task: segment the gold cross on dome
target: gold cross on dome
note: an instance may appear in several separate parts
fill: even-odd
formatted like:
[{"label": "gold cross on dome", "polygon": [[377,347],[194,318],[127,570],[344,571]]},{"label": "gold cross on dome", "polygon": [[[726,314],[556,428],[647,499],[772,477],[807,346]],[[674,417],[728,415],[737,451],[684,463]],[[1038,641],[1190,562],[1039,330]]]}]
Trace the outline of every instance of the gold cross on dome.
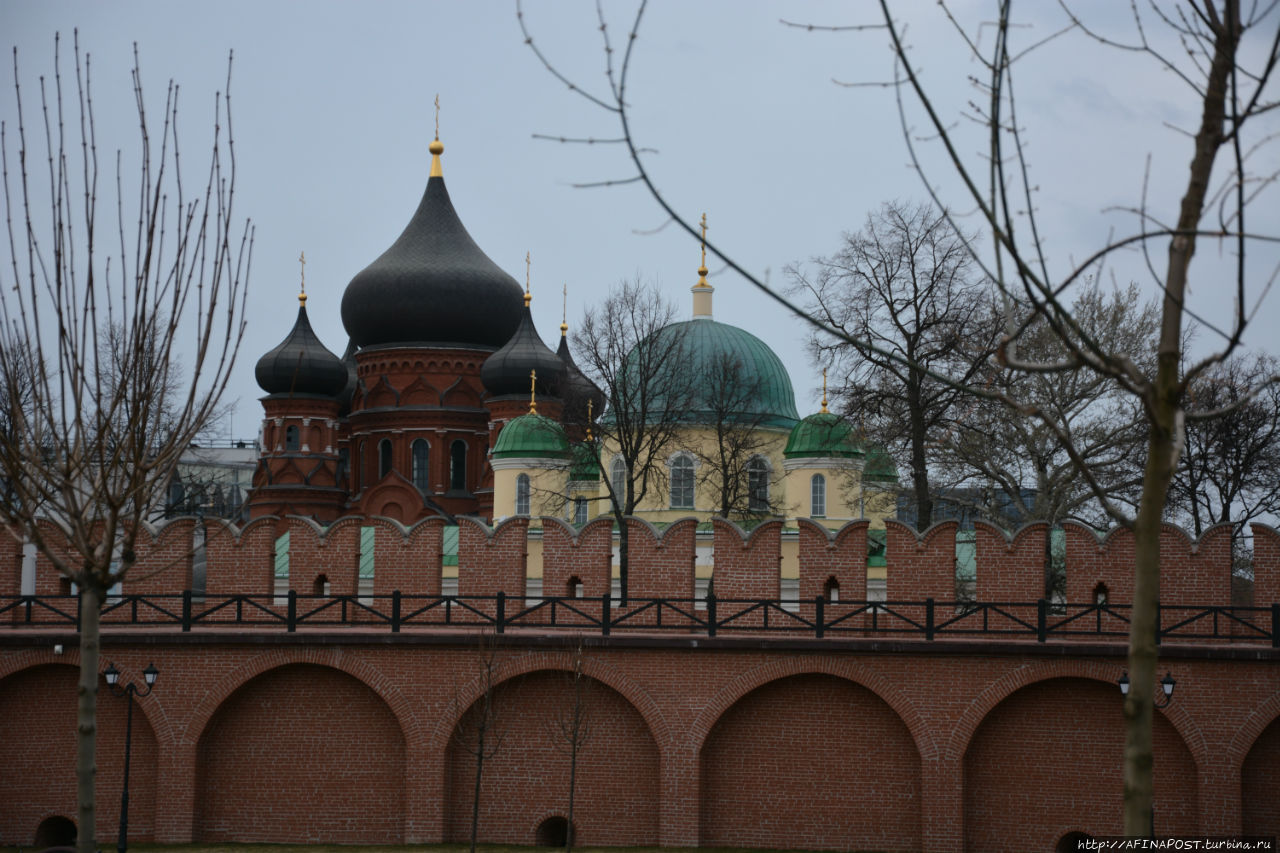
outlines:
[{"label": "gold cross on dome", "polygon": [[701,228],[701,234],[702,252],[701,256],[702,266],[705,267],[706,237],[707,227],[707,218],[705,212],[703,212],[700,222]]},{"label": "gold cross on dome", "polygon": [[304,293],[305,291],[305,251],[300,254],[299,260],[301,267],[300,280],[301,278],[301,286]]},{"label": "gold cross on dome", "polygon": [[531,391],[530,414],[536,414],[536,370],[531,370],[530,376],[531,378]]},{"label": "gold cross on dome", "polygon": [[435,112],[435,139],[439,140],[439,119],[440,105],[439,96],[437,92],[434,100]]}]

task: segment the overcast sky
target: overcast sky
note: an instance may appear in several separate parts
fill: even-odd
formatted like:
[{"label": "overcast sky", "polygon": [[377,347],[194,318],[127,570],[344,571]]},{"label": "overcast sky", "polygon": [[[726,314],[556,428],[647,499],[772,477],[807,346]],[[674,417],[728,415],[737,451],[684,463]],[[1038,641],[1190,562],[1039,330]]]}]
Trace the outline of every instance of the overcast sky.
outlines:
[{"label": "overcast sky", "polygon": [[[531,252],[534,317],[544,340],[554,348],[561,316],[561,286],[567,284],[570,333],[582,311],[625,277],[656,281],[687,316],[698,263],[698,244],[672,226],[650,235],[666,218],[640,186],[575,190],[573,183],[627,178],[633,173],[619,146],[579,146],[536,140],[534,134],[605,138],[619,135],[616,120],[555,81],[524,44],[514,4],[503,2],[62,2],[0,1],[0,32],[16,47],[26,93],[52,66],[53,33],[79,29],[80,44],[93,55],[99,147],[132,144],[131,45],[138,42],[148,99],[158,113],[168,78],[181,82],[184,155],[196,163],[232,48],[234,132],[238,159],[237,212],[257,225],[248,331],[231,389],[239,404],[229,431],[250,438],[261,416],[253,364],[288,332],[296,309],[299,251],[305,251],[309,315],[319,337],[337,354],[347,344],[338,309],[346,283],[393,242],[409,219],[425,187],[438,93],[445,179],[461,219],[482,249],[520,282]],[[872,4],[654,0],[643,21],[630,82],[633,128],[655,178],[677,210],[692,221],[706,211],[712,240],[747,268],[781,286],[784,266],[831,252],[884,201],[923,199],[921,179],[909,167],[893,96],[887,88],[837,86],[887,80],[892,68],[883,33],[813,32],[783,26],[778,19],[847,25],[872,19]],[[1071,33],[1032,53],[1019,77],[1019,124],[1025,127],[1049,259],[1059,272],[1135,222],[1116,208],[1138,204],[1150,156],[1149,204],[1162,220],[1173,221],[1192,145],[1176,128],[1194,128],[1198,107],[1184,85],[1143,57],[1104,49]],[[765,340],[788,364],[801,414],[817,410],[820,379],[804,354],[802,326],[713,259],[716,319],[742,326]],[[593,2],[529,0],[524,13],[538,45],[566,76],[604,96],[604,61]],[[902,3],[914,56],[962,134],[967,126],[958,113],[975,94],[966,77],[980,70],[959,52],[955,34],[932,2]],[[1231,309],[1230,273],[1219,262],[1231,249],[1202,241],[1193,274],[1193,308],[1222,323]],[[1027,16],[1013,38],[1030,45],[1065,23],[1055,3],[1021,3]],[[1273,294],[1253,325],[1249,348],[1279,352],[1280,294]],[[1115,37],[1133,38],[1125,2],[1080,3],[1084,14]],[[1249,231],[1280,233],[1280,205],[1272,191],[1252,211]],[[609,2],[612,43],[623,46],[632,4]],[[1149,281],[1140,257],[1131,253],[1112,269],[1119,282]],[[0,86],[0,117],[12,127],[15,113],[12,85]],[[1255,296],[1276,262],[1273,250],[1254,263]],[[1254,158],[1258,174],[1280,169],[1275,147]],[[978,20],[991,3],[959,2],[961,20]],[[939,170],[936,179],[945,193],[953,186]]]}]

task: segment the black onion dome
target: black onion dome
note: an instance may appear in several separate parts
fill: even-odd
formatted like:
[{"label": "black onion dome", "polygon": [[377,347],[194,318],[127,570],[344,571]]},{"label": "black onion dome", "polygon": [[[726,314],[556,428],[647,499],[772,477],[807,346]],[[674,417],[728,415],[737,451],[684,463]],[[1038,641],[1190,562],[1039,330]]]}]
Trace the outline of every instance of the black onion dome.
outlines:
[{"label": "black onion dome", "polygon": [[588,401],[591,402],[591,417],[597,417],[602,413],[606,398],[604,394],[576,365],[571,355],[566,337],[563,333],[556,354],[565,367],[565,377],[558,395],[564,403],[565,421],[571,423],[586,423],[588,419]]},{"label": "black onion dome", "polygon": [[260,358],[256,365],[255,376],[260,387],[269,394],[300,394],[333,397],[341,391],[348,378],[347,368],[337,356],[327,349],[314,333],[308,319],[304,303],[300,306],[296,321],[288,336],[276,347]]},{"label": "black onion dome", "polygon": [[356,347],[353,341],[349,338],[347,346],[341,358],[343,364],[347,372],[347,382],[337,396],[340,406],[339,412],[340,416],[346,416],[350,411],[352,401],[358,382],[357,363],[355,357]]},{"label": "black onion dome", "polygon": [[457,216],[441,176],[431,176],[415,214],[394,244],[350,281],[342,299],[341,314],[345,328],[357,346],[403,343],[500,347],[511,337],[520,321],[521,287],[477,246]]},{"label": "black onion dome", "polygon": [[537,395],[557,396],[565,374],[565,365],[543,342],[537,333],[529,310],[526,305],[515,332],[503,346],[485,360],[481,370],[481,381],[492,396],[530,393],[530,371],[537,371],[536,382]]}]

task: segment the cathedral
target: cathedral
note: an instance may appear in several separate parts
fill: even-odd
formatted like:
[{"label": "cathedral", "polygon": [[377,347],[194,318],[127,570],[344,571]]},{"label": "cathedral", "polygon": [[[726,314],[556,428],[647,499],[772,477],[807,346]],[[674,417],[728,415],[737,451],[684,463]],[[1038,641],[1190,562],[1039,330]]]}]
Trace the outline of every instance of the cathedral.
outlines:
[{"label": "cathedral", "polygon": [[[592,419],[610,418],[611,400],[574,365],[564,322],[556,352],[544,343],[533,324],[529,293],[485,254],[461,223],[445,187],[439,138],[430,143],[431,170],[421,202],[396,242],[352,279],[342,297],[341,317],[350,340],[341,358],[319,341],[308,320],[305,288],[293,329],[255,365],[265,415],[249,507],[250,517],[300,515],[326,525],[345,515],[384,516],[409,526],[424,518],[469,516],[492,524],[510,516],[557,516],[578,525],[610,511],[609,494],[625,474],[625,464],[607,439],[592,441]],[[663,328],[658,337],[680,336],[680,370],[692,377],[706,377],[728,362],[751,378],[752,393],[729,413],[715,411],[710,388],[694,386],[674,451],[664,461],[663,488],[646,495],[635,514],[657,524],[683,517],[716,515],[717,502],[700,471],[718,420],[735,419],[754,430],[751,457],[740,466],[750,510],[762,516],[811,517],[835,528],[856,517],[880,520],[892,511],[896,471],[886,456],[864,447],[848,423],[826,409],[801,420],[787,370],[769,346],[748,331],[714,320],[704,250],[689,319]]]}]

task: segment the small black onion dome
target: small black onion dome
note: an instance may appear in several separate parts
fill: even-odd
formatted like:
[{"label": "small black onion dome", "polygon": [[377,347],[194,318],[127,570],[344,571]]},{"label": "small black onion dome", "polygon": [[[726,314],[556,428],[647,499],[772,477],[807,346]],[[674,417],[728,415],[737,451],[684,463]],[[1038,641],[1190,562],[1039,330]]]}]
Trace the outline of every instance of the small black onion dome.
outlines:
[{"label": "small black onion dome", "polygon": [[325,347],[312,330],[306,313],[305,296],[301,296],[297,319],[288,336],[276,347],[260,358],[256,365],[255,376],[260,387],[269,394],[301,394],[334,397],[341,391],[348,378],[348,370],[340,359]]},{"label": "small black onion dome", "polygon": [[592,417],[598,417],[603,411],[606,399],[604,394],[576,365],[571,356],[566,337],[563,333],[556,354],[566,368],[563,382],[556,395],[564,402],[564,420],[568,423],[585,424],[588,420],[588,401],[591,402],[590,412]]},{"label": "small black onion dome", "polygon": [[337,396],[340,405],[339,416],[346,416],[350,412],[352,400],[358,383],[357,363],[355,357],[356,347],[353,341],[349,338],[347,346],[342,356],[341,360],[347,371],[347,382]]},{"label": "small black onion dome", "polygon": [[563,382],[566,366],[543,342],[537,333],[527,304],[515,332],[503,346],[485,360],[481,370],[481,379],[486,389],[493,396],[528,394],[530,390],[530,371],[536,371],[536,388],[538,396],[559,397],[558,391]]},{"label": "small black onion dome", "polygon": [[509,340],[520,321],[521,289],[515,280],[501,269],[478,247],[456,215],[442,176],[433,173],[414,216],[394,244],[350,281],[342,300],[341,317],[347,331],[358,347],[396,343],[447,344],[498,348]]}]

